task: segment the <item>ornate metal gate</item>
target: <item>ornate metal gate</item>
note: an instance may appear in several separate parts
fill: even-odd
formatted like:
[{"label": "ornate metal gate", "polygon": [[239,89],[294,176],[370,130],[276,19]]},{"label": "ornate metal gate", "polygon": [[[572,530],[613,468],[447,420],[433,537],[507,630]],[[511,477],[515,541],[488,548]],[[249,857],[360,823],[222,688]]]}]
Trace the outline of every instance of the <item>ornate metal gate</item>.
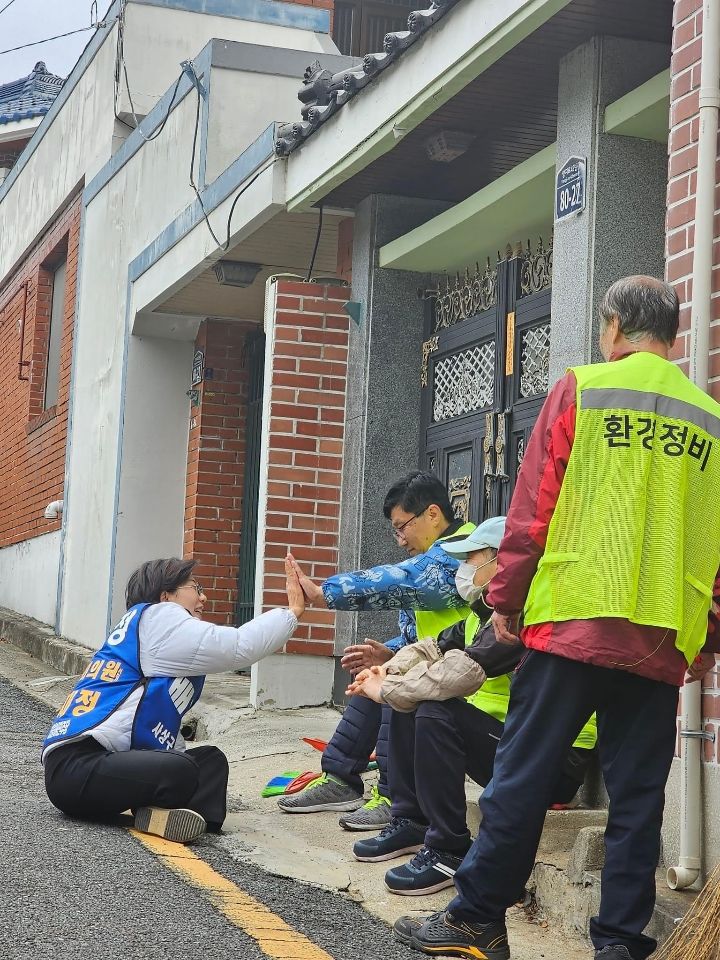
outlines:
[{"label": "ornate metal gate", "polygon": [[456,278],[453,285],[449,279],[433,292],[434,308],[422,354],[423,417],[424,463],[447,483],[457,516],[476,520],[506,512],[528,439],[548,389],[552,244],[546,248],[541,241],[536,249],[512,250],[494,267]]}]

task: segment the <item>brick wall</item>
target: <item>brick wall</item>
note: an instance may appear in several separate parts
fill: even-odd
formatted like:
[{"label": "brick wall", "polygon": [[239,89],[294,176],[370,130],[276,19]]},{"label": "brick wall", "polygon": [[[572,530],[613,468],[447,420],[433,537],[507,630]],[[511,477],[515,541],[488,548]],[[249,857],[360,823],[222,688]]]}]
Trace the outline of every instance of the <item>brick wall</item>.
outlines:
[{"label": "brick wall", "polygon": [[[349,288],[292,282],[280,279],[277,284],[270,409],[263,604],[265,608],[286,604],[284,560],[288,547],[316,582],[336,573],[338,558],[339,510],[344,432],[348,318],[341,306],[350,298]],[[293,639],[287,644],[287,652],[331,656],[334,648],[334,613],[314,608],[309,611]]]},{"label": "brick wall", "polygon": [[[667,200],[666,277],[677,289],[681,304],[681,319],[680,334],[672,356],[688,373],[690,344],[689,338],[694,236],[695,198],[697,183],[697,159],[699,127],[699,100],[702,23],[702,0],[676,0],[674,7],[673,51],[671,65],[671,102],[669,156],[669,175]],[[717,211],[720,205],[716,191],[715,209],[714,273],[711,320],[710,391],[716,400],[720,400],[720,216]],[[705,760],[720,764],[720,678],[716,673],[704,680],[703,709],[706,730],[716,733],[716,743],[706,742],[704,748]],[[720,165],[717,166],[716,183],[720,183]]]},{"label": "brick wall", "polygon": [[[688,372],[690,314],[694,234],[695,196],[697,181],[697,146],[699,130],[698,108],[699,102],[702,0],[677,0],[674,9],[673,48],[671,66],[671,100],[669,154],[669,174],[667,200],[666,277],[676,288],[681,304],[681,318],[680,333],[672,356]],[[713,321],[720,321],[720,301],[714,300]],[[719,331],[716,327],[713,337],[715,346],[720,346]],[[717,399],[718,386],[713,392]]]},{"label": "brick wall", "polygon": [[[61,520],[44,520],[43,512],[49,502],[63,498],[63,491],[80,221],[81,199],[78,195],[38,241],[17,271],[0,283],[0,474],[0,548],[58,529]],[[43,404],[52,290],[52,271],[67,256],[67,266],[60,359],[58,403],[44,411]],[[23,314],[25,313],[23,359],[30,362],[22,368],[23,379],[18,378]]]},{"label": "brick wall", "polygon": [[205,613],[207,620],[222,624],[233,624],[237,591],[244,483],[245,453],[245,430],[248,372],[244,359],[245,342],[249,333],[257,329],[256,325],[207,321],[200,326],[195,348],[205,353],[205,371],[209,376],[198,385],[199,403],[192,406],[189,438],[184,537],[184,555],[199,560],[195,573],[208,598]]}]

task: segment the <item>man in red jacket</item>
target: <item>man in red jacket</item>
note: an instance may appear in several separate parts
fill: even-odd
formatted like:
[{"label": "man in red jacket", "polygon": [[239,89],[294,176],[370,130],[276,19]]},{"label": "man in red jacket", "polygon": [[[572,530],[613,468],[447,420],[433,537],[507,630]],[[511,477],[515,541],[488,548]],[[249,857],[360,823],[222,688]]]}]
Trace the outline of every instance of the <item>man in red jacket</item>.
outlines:
[{"label": "man in red jacket", "polygon": [[488,599],[498,640],[518,644],[518,615],[524,610],[522,641],[528,650],[514,678],[505,730],[496,755],[494,777],[481,799],[483,819],[478,837],[455,876],[458,894],[445,913],[397,920],[397,938],[426,953],[504,960],[510,956],[504,919],[506,909],[520,899],[534,863],[552,785],[571,742],[593,710],[597,710],[600,760],[610,801],[600,910],[589,926],[597,960],[646,960],[657,944],[643,932],[652,915],[666,782],[675,749],[678,686],[701,679],[715,664],[719,632],[714,628],[720,559],[720,406],[687,380],[667,358],[677,332],[679,305],[673,288],[650,277],[627,277],[611,286],[600,307],[600,346],[607,363],[571,369],[551,390],[533,432],[512,501]]}]

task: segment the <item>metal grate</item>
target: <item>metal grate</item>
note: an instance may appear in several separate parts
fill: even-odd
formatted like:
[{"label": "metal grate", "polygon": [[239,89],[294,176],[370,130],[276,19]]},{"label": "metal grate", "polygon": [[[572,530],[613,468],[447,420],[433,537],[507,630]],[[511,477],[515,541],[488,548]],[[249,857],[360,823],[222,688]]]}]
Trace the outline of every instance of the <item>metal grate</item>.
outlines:
[{"label": "metal grate", "polygon": [[436,363],[434,371],[433,418],[435,422],[440,422],[492,405],[494,397],[495,363],[495,340],[443,359]]},{"label": "metal grate", "polygon": [[547,393],[549,380],[550,322],[540,326],[524,331],[522,337],[520,365],[520,394],[523,399]]}]

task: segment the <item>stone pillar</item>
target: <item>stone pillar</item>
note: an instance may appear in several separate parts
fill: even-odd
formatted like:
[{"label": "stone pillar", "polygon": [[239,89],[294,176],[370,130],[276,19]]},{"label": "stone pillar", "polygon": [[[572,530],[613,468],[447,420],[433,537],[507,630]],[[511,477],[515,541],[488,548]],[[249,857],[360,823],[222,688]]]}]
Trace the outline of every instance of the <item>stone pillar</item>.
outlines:
[{"label": "stone pillar", "polygon": [[555,225],[554,240],[550,374],[551,384],[561,376],[567,366],[598,359],[596,307],[608,286],[622,276],[641,273],[664,277],[664,227],[667,174],[667,148],[661,143],[603,133],[605,107],[668,66],[669,52],[665,45],[597,36],[568,54],[560,63],[558,97],[557,169],[572,155],[587,157],[587,207],[581,214]]},{"label": "stone pillar", "polygon": [[[420,369],[421,347],[424,337],[424,304],[417,292],[429,281],[425,275],[404,271],[381,269],[377,266],[377,249],[441,212],[447,206],[436,202],[388,196],[369,196],[358,206],[354,223],[352,281],[353,300],[362,302],[361,324],[350,323],[345,444],[342,491],[339,570],[350,570],[405,558],[394,541],[382,513],[383,500],[392,480],[418,467],[420,446]],[[397,615],[393,613],[339,614],[336,621],[335,650],[338,656],[348,644],[366,636],[384,641],[397,634]],[[335,700],[341,700],[348,676],[337,668],[335,688]]]}]

